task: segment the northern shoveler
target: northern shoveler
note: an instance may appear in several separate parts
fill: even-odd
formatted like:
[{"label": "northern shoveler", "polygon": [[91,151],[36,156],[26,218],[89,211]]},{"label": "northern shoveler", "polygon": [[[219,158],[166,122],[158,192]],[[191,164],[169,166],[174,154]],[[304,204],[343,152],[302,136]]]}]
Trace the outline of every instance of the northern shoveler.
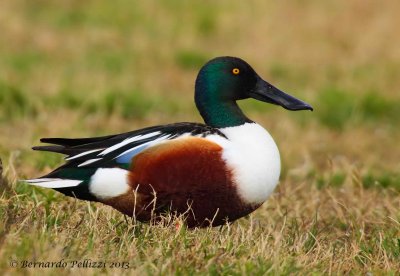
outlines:
[{"label": "northern shoveler", "polygon": [[251,98],[281,106],[289,110],[313,110],[310,105],[281,91],[262,79],[247,62],[235,57],[219,57],[211,60],[202,67],[197,77],[195,85],[195,103],[206,124],[184,122],[150,127],[121,134],[91,138],[68,139],[64,138],[45,138],[40,141],[54,145],[33,147],[34,150],[57,152],[67,155],[65,164],[45,176],[26,181],[33,185],[54,189],[66,195],[85,200],[101,202],[141,221],[148,221],[153,217],[158,218],[167,211],[184,216],[189,227],[215,226],[230,222],[247,215],[262,205],[278,183],[280,172],[280,157],[278,149],[270,134],[261,126],[248,118],[243,114],[236,101]]}]

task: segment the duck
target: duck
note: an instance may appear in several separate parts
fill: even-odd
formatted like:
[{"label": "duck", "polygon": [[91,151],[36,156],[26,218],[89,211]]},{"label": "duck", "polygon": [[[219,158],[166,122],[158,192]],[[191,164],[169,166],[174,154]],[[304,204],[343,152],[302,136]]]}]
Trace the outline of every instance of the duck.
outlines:
[{"label": "duck", "polygon": [[27,184],[53,189],[65,195],[78,199],[103,203],[140,222],[159,222],[169,214],[182,217],[188,228],[218,226],[226,224],[248,215],[261,206],[273,192],[279,181],[281,166],[280,155],[277,145],[267,130],[247,117],[236,102],[251,98],[264,102],[280,106],[290,111],[313,110],[312,106],[284,92],[262,79],[248,63],[237,57],[224,56],[211,59],[200,69],[195,82],[194,100],[197,108],[205,123],[182,122],[148,127],[120,134],[88,138],[42,138],[40,141],[51,145],[35,146],[34,150],[54,152],[66,155],[64,164],[42,177],[27,180]]}]

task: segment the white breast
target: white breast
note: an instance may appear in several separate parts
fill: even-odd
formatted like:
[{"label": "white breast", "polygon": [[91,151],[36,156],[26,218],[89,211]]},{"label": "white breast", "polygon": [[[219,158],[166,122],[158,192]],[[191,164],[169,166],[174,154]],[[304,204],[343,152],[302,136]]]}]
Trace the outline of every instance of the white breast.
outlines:
[{"label": "white breast", "polygon": [[281,169],[279,151],[274,141],[269,133],[262,127],[255,123],[247,123],[240,126],[231,127],[220,129],[226,136],[229,140],[219,138],[215,136],[207,138],[221,145],[224,149],[223,156],[228,166],[232,171],[239,194],[245,202],[252,204],[262,204],[272,192],[278,183]]}]

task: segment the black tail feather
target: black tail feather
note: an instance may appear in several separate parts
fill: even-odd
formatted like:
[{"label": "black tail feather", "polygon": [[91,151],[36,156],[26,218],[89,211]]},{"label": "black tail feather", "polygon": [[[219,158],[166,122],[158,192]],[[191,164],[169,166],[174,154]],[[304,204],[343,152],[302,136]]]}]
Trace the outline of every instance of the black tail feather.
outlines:
[{"label": "black tail feather", "polygon": [[59,146],[53,145],[55,146],[36,146],[32,147],[33,150],[42,151],[48,151],[52,152],[63,153],[63,152],[65,149],[65,147],[63,146]]},{"label": "black tail feather", "polygon": [[36,146],[31,148],[34,150],[41,151],[45,151],[59,153],[71,156],[72,155],[78,154],[82,152],[82,150],[81,149],[67,148],[63,146],[55,145],[51,145],[53,146]]},{"label": "black tail feather", "polygon": [[110,136],[105,136],[89,138],[41,138],[40,141],[44,143],[59,145],[67,147],[80,146],[86,144],[102,141],[109,139],[117,135],[108,135]]}]

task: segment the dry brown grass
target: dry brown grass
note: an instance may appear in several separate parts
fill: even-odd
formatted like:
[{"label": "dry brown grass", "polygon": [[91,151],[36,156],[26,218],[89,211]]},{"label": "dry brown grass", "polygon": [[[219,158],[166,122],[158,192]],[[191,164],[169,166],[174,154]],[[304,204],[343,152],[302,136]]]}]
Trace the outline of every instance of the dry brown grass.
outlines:
[{"label": "dry brown grass", "polygon": [[[167,227],[127,223],[121,215],[107,207],[95,204],[89,204],[58,196],[49,200],[36,191],[29,194],[10,192],[9,196],[2,198],[2,205],[7,206],[5,226],[6,238],[2,239],[3,264],[8,272],[15,272],[14,268],[7,267],[9,260],[65,261],[82,260],[89,258],[93,260],[126,261],[130,263],[130,269],[104,269],[109,273],[141,274],[145,272],[153,274],[205,272],[230,274],[301,273],[335,274],[339,273],[398,271],[400,267],[395,255],[399,230],[398,214],[400,199],[398,192],[391,190],[366,190],[361,186],[358,174],[354,170],[353,178],[339,189],[330,187],[317,189],[315,183],[290,176],[281,184],[272,198],[254,214],[231,225],[220,228],[188,230],[182,228],[177,231],[174,225]],[[39,271],[49,273],[97,273],[99,269],[20,269],[33,274]]]}]

